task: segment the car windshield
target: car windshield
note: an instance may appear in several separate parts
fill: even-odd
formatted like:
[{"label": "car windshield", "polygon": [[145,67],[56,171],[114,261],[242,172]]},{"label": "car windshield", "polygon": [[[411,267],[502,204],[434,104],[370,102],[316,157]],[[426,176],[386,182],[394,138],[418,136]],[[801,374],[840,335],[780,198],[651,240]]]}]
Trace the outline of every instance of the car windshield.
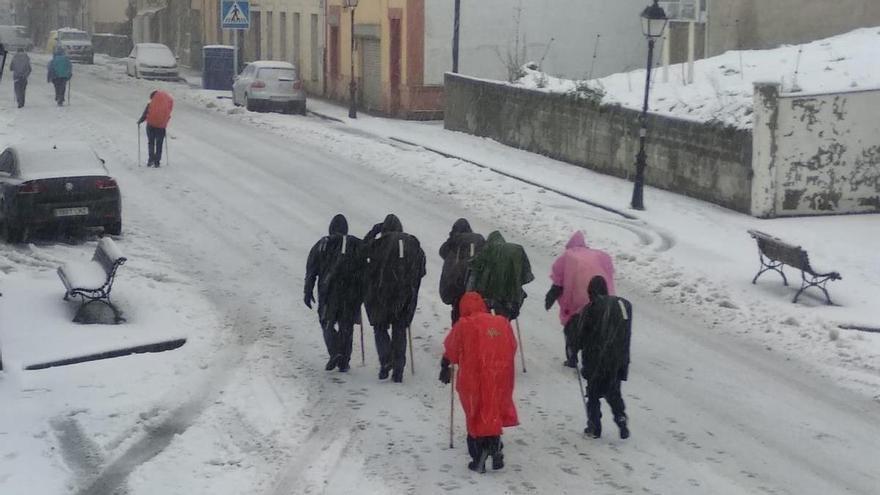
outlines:
[{"label": "car windshield", "polygon": [[88,41],[90,38],[88,34],[84,32],[59,32],[59,38],[66,41]]},{"label": "car windshield", "polygon": [[172,65],[176,63],[176,60],[170,49],[164,46],[142,46],[138,48],[137,58],[143,63],[150,65]]},{"label": "car windshield", "polygon": [[294,69],[284,68],[263,68],[258,71],[257,78],[261,80],[277,81],[278,80],[296,80],[296,72]]}]

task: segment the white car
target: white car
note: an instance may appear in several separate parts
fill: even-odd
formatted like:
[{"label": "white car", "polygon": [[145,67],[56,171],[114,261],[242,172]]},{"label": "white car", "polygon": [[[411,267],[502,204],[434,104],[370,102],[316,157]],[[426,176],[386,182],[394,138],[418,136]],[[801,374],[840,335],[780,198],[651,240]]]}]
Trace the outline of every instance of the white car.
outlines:
[{"label": "white car", "polygon": [[257,61],[249,64],[245,67],[241,74],[235,77],[232,90],[233,96],[233,103],[237,106],[244,105],[251,111],[279,109],[284,112],[306,114],[306,94],[304,90],[296,68],[293,64],[287,62],[269,61]]},{"label": "white car", "polygon": [[176,58],[169,48],[163,44],[153,43],[139,43],[134,46],[132,51],[126,60],[126,71],[127,75],[138,78],[152,79],[175,80],[179,80],[179,72]]}]

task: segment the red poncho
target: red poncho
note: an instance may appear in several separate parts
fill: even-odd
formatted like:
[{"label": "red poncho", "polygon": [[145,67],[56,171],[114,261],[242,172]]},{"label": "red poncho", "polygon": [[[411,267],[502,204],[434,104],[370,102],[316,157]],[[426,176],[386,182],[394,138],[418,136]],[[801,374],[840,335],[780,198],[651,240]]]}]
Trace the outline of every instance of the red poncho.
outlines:
[{"label": "red poncho", "polygon": [[461,316],[445,340],[445,357],[452,363],[459,365],[456,388],[467,419],[467,430],[469,435],[474,437],[497,436],[502,434],[502,427],[519,425],[513,398],[515,367],[516,340],[509,322],[506,318],[489,314],[483,299],[477,292],[467,292],[460,301]]}]

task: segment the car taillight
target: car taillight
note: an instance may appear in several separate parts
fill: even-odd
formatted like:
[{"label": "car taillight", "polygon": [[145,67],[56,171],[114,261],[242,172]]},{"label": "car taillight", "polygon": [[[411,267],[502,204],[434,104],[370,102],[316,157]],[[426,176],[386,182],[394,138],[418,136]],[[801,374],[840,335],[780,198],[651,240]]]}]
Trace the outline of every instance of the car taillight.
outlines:
[{"label": "car taillight", "polygon": [[46,191],[45,186],[38,182],[33,181],[24,183],[20,186],[18,190],[18,194],[36,194],[41,193]]},{"label": "car taillight", "polygon": [[252,88],[259,89],[264,88],[266,87],[266,83],[262,81],[258,80],[255,80],[251,85]]},{"label": "car taillight", "polygon": [[296,90],[301,90],[303,86],[302,81],[300,80],[298,80],[293,83],[293,88]]},{"label": "car taillight", "polygon": [[116,181],[111,178],[109,179],[100,179],[96,180],[95,185],[97,189],[115,189],[118,187]]}]

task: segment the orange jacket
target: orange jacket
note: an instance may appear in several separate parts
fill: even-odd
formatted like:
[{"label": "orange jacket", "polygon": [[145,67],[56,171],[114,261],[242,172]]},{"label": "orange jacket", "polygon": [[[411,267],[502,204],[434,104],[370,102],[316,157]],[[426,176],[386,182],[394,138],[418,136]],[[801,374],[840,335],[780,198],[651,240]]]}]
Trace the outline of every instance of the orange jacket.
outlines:
[{"label": "orange jacket", "polygon": [[490,315],[482,298],[477,292],[469,292],[464,294],[460,302],[461,317],[444,341],[446,359],[459,365],[456,387],[467,419],[467,431],[470,436],[478,437],[502,435],[502,427],[515,426],[519,424],[513,397],[515,370],[515,356],[517,344],[510,323],[505,317]]},{"label": "orange jacket", "polygon": [[173,98],[167,93],[163,91],[156,91],[150,101],[148,106],[146,120],[149,126],[156,128],[166,128],[170,120],[173,107]]}]

